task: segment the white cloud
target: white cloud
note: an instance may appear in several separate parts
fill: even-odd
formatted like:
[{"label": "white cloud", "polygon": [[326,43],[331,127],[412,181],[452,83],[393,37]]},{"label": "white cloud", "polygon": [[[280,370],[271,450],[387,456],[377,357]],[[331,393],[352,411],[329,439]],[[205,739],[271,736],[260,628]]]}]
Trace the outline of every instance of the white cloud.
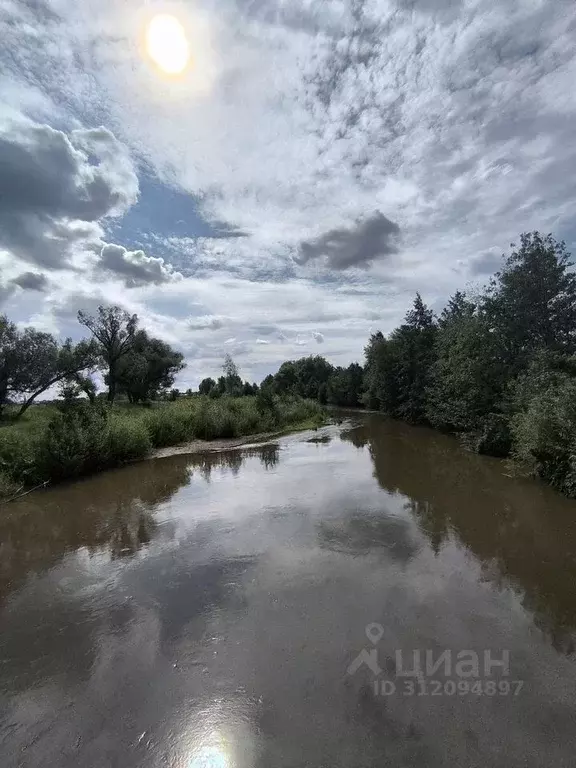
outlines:
[{"label": "white cloud", "polygon": [[194,317],[189,321],[188,326],[191,330],[218,330],[224,327],[226,323],[225,318],[207,315],[200,317]]},{"label": "white cloud", "polygon": [[[416,289],[434,305],[470,279],[483,280],[521,230],[540,228],[575,241],[576,149],[572,136],[576,112],[575,4],[540,0],[361,0],[312,4],[307,1],[252,3],[235,0],[170,2],[192,34],[196,67],[180,81],[161,80],[141,57],[139,37],[147,8],[135,0],[46,0],[37,4],[5,2],[1,8],[0,157],[12,158],[1,181],[16,191],[11,204],[18,212],[0,214],[0,297],[10,312],[70,330],[61,309],[84,297],[127,302],[158,332],[182,346],[201,375],[216,372],[226,349],[238,354],[246,371],[264,372],[323,338],[322,353],[341,365],[360,358],[371,325],[387,331],[402,318]],[[156,232],[150,218],[146,254],[134,242],[114,247],[116,270],[92,272],[110,238],[106,230],[137,199],[137,165],[182,190],[194,193],[204,216],[242,231],[245,237],[203,238]],[[45,294],[20,289],[12,281],[29,272],[31,264],[52,272]],[[365,227],[372,221],[391,221],[397,230]],[[177,271],[186,277],[164,282]],[[390,249],[388,235],[400,236]]]},{"label": "white cloud", "polygon": [[174,271],[171,266],[166,264],[162,258],[148,257],[142,250],[130,251],[120,245],[106,244],[102,249],[99,257],[95,265],[97,270],[109,272],[117,276],[129,288],[150,284],[158,285],[179,279],[183,276]]},{"label": "white cloud", "polygon": [[102,232],[101,223],[106,217],[119,216],[135,202],[138,192],[138,180],[125,149],[107,129],[75,130],[68,135],[45,124],[40,124],[21,116],[0,119],[0,246],[21,259],[51,269],[65,266],[78,249],[93,250],[98,246]]}]

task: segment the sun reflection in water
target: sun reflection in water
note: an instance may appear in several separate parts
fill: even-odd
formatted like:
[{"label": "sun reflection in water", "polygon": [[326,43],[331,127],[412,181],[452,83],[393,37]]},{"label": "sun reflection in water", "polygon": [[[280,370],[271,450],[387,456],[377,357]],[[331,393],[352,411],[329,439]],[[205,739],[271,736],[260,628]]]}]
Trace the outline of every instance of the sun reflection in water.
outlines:
[{"label": "sun reflection in water", "polygon": [[179,768],[251,768],[257,763],[258,741],[254,718],[254,703],[247,697],[237,695],[229,698],[212,701],[208,707],[189,711],[184,719],[177,763]]},{"label": "sun reflection in water", "polygon": [[211,736],[210,743],[201,746],[190,758],[188,764],[188,768],[235,768],[234,763],[230,754],[229,747],[218,732],[214,732]]}]

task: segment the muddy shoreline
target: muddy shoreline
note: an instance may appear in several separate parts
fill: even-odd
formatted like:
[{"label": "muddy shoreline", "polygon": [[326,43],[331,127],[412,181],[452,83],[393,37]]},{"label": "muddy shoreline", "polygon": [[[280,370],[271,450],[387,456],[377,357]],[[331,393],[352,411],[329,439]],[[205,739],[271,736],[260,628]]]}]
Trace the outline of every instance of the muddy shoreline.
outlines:
[{"label": "muddy shoreline", "polygon": [[146,457],[143,461],[150,459],[164,458],[176,455],[205,453],[210,452],[221,452],[243,447],[250,447],[268,443],[285,436],[309,431],[314,432],[325,428],[328,424],[321,427],[311,427],[307,425],[300,428],[296,427],[274,432],[254,434],[236,438],[221,438],[213,440],[194,440],[182,444],[156,449]]}]

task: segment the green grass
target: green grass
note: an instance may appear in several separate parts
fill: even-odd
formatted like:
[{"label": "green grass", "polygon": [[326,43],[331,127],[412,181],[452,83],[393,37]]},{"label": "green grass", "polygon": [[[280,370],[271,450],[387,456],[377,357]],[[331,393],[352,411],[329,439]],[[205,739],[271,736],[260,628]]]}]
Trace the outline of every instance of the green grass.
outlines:
[{"label": "green grass", "polygon": [[0,498],[9,498],[20,488],[47,482],[54,483],[107,469],[147,456],[153,448],[170,446],[196,439],[205,440],[240,437],[265,432],[278,432],[316,427],[325,422],[325,413],[317,403],[296,398],[277,398],[264,402],[255,397],[224,397],[215,400],[208,397],[192,397],[169,403],[156,403],[149,407],[118,404],[111,408],[101,403],[92,406],[83,402],[62,412],[56,405],[40,405],[31,407],[19,421],[4,420],[0,425]]}]

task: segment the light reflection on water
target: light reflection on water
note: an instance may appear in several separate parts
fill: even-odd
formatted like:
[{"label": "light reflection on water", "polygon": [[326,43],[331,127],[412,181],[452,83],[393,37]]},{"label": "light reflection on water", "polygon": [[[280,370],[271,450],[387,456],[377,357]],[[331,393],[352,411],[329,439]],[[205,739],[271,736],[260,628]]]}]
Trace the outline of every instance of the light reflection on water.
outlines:
[{"label": "light reflection on water", "polygon": [[205,744],[197,749],[190,757],[188,761],[188,768],[234,768],[234,762],[229,752],[229,747],[225,742],[221,734],[217,730],[210,735],[211,744]]},{"label": "light reflection on water", "polygon": [[238,695],[229,699],[213,701],[210,705],[194,713],[189,719],[188,730],[182,738],[179,748],[182,768],[252,768],[256,761],[256,739],[253,720],[254,713],[250,701]]}]

